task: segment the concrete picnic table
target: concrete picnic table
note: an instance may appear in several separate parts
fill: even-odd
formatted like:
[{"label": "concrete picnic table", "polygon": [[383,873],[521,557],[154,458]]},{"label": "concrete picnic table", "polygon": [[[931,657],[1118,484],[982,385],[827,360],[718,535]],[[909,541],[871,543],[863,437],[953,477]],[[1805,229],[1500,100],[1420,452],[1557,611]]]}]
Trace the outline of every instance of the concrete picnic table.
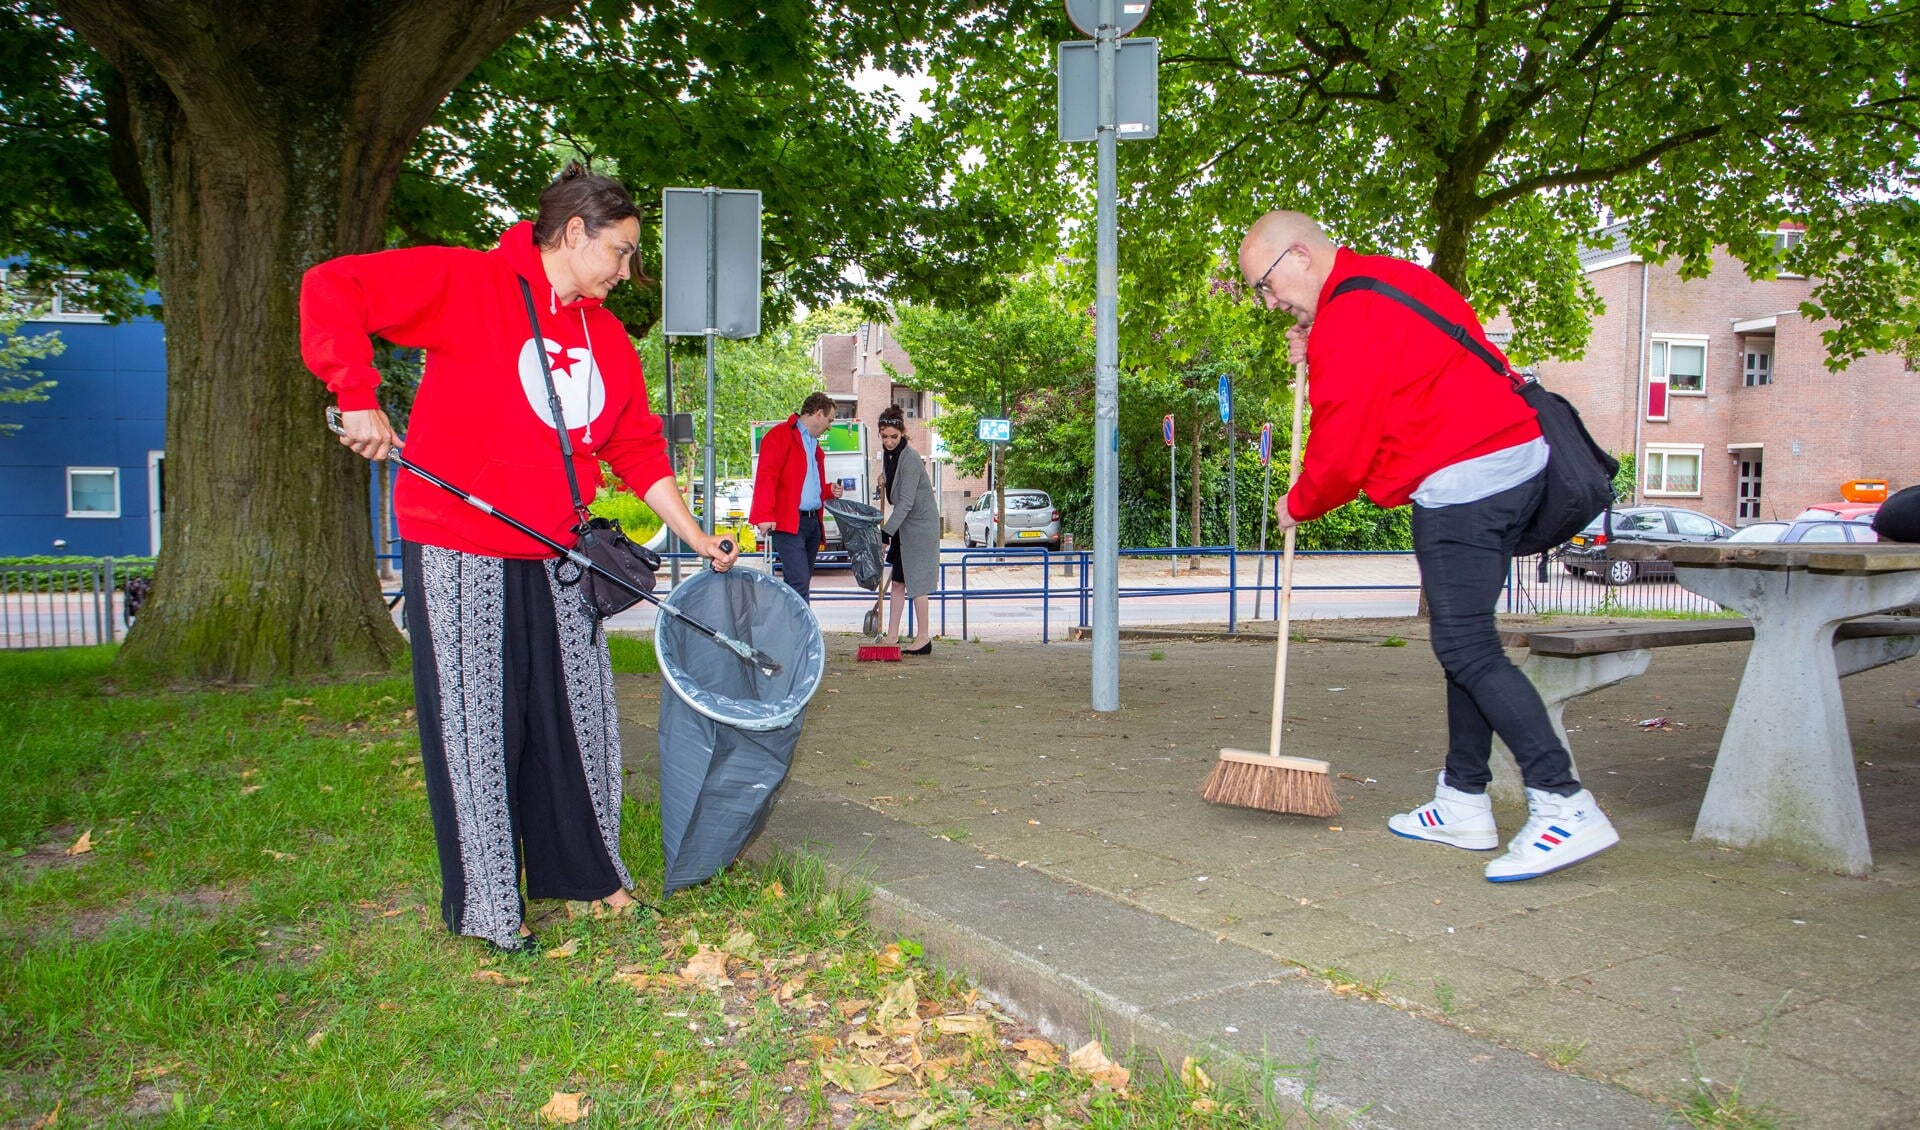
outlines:
[{"label": "concrete picnic table", "polygon": [[1743,614],[1753,623],[1754,639],[1692,837],[1768,851],[1787,859],[1862,876],[1871,869],[1871,858],[1833,646],[1836,627],[1847,620],[1920,603],[1920,544],[1827,544],[1712,543],[1609,545],[1609,555],[1636,561],[1671,561],[1680,585]]}]

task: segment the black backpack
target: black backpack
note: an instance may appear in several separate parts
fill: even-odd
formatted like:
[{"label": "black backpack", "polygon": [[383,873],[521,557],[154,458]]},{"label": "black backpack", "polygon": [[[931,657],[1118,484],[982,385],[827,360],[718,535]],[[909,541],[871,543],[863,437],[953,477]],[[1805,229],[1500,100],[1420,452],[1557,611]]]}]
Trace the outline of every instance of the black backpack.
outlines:
[{"label": "black backpack", "polygon": [[1545,389],[1537,379],[1516,374],[1468,332],[1416,298],[1383,280],[1357,275],[1338,283],[1328,301],[1353,290],[1371,290],[1408,307],[1513,383],[1515,391],[1535,412],[1550,453],[1545,473],[1545,489],[1540,503],[1524,529],[1515,553],[1521,557],[1537,554],[1561,545],[1613,504],[1613,477],[1620,464],[1593,440],[1575,408],[1564,398]]}]

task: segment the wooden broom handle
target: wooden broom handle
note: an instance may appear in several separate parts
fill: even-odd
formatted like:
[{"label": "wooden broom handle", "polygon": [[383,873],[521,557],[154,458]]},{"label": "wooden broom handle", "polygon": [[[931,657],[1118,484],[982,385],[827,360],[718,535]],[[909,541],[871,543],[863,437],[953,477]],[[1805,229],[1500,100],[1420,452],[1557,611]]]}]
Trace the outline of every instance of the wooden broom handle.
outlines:
[{"label": "wooden broom handle", "polygon": [[[1289,526],[1284,533],[1280,597],[1277,615],[1277,649],[1269,749],[1269,756],[1280,757],[1290,624],[1290,609],[1297,526]],[[1299,471],[1306,367],[1303,362],[1295,364],[1293,387],[1293,419],[1288,466],[1288,492],[1289,494]],[[1283,494],[1282,506],[1286,505],[1287,494]]]}]

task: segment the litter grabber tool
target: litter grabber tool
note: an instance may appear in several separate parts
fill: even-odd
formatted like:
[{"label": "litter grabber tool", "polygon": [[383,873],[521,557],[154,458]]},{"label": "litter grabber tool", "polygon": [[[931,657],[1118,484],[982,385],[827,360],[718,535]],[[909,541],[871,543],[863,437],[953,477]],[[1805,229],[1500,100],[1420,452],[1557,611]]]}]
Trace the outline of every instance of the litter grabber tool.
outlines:
[{"label": "litter grabber tool", "polygon": [[[625,578],[593,561],[583,553],[566,546],[466,491],[409,461],[400,454],[402,445],[396,441],[387,458],[396,465],[532,538],[578,567],[635,594],[696,632],[718,644],[769,677],[778,675],[783,667],[779,662],[750,644],[717,631],[683,613],[670,602],[640,588]],[[336,434],[345,435],[339,408],[330,406],[326,411],[328,428]],[[731,543],[722,541],[723,547],[731,549]]]}]

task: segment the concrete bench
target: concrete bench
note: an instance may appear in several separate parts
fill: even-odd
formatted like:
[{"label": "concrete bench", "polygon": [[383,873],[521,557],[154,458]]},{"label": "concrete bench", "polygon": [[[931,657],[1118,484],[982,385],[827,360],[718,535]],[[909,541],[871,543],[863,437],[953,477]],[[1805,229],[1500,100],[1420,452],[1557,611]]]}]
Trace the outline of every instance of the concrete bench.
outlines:
[{"label": "concrete bench", "polygon": [[[1504,646],[1529,650],[1520,668],[1541,695],[1556,734],[1572,753],[1563,720],[1565,705],[1574,698],[1624,682],[1647,671],[1653,649],[1676,646],[1752,641],[1754,628],[1746,618],[1696,621],[1662,621],[1590,627],[1552,627],[1502,630],[1501,637]],[[1838,673],[1843,677],[1920,654],[1920,616],[1870,616],[1847,621],[1836,628],[1834,650]],[[1497,802],[1524,805],[1524,791],[1515,760],[1496,735],[1490,791]]]}]

